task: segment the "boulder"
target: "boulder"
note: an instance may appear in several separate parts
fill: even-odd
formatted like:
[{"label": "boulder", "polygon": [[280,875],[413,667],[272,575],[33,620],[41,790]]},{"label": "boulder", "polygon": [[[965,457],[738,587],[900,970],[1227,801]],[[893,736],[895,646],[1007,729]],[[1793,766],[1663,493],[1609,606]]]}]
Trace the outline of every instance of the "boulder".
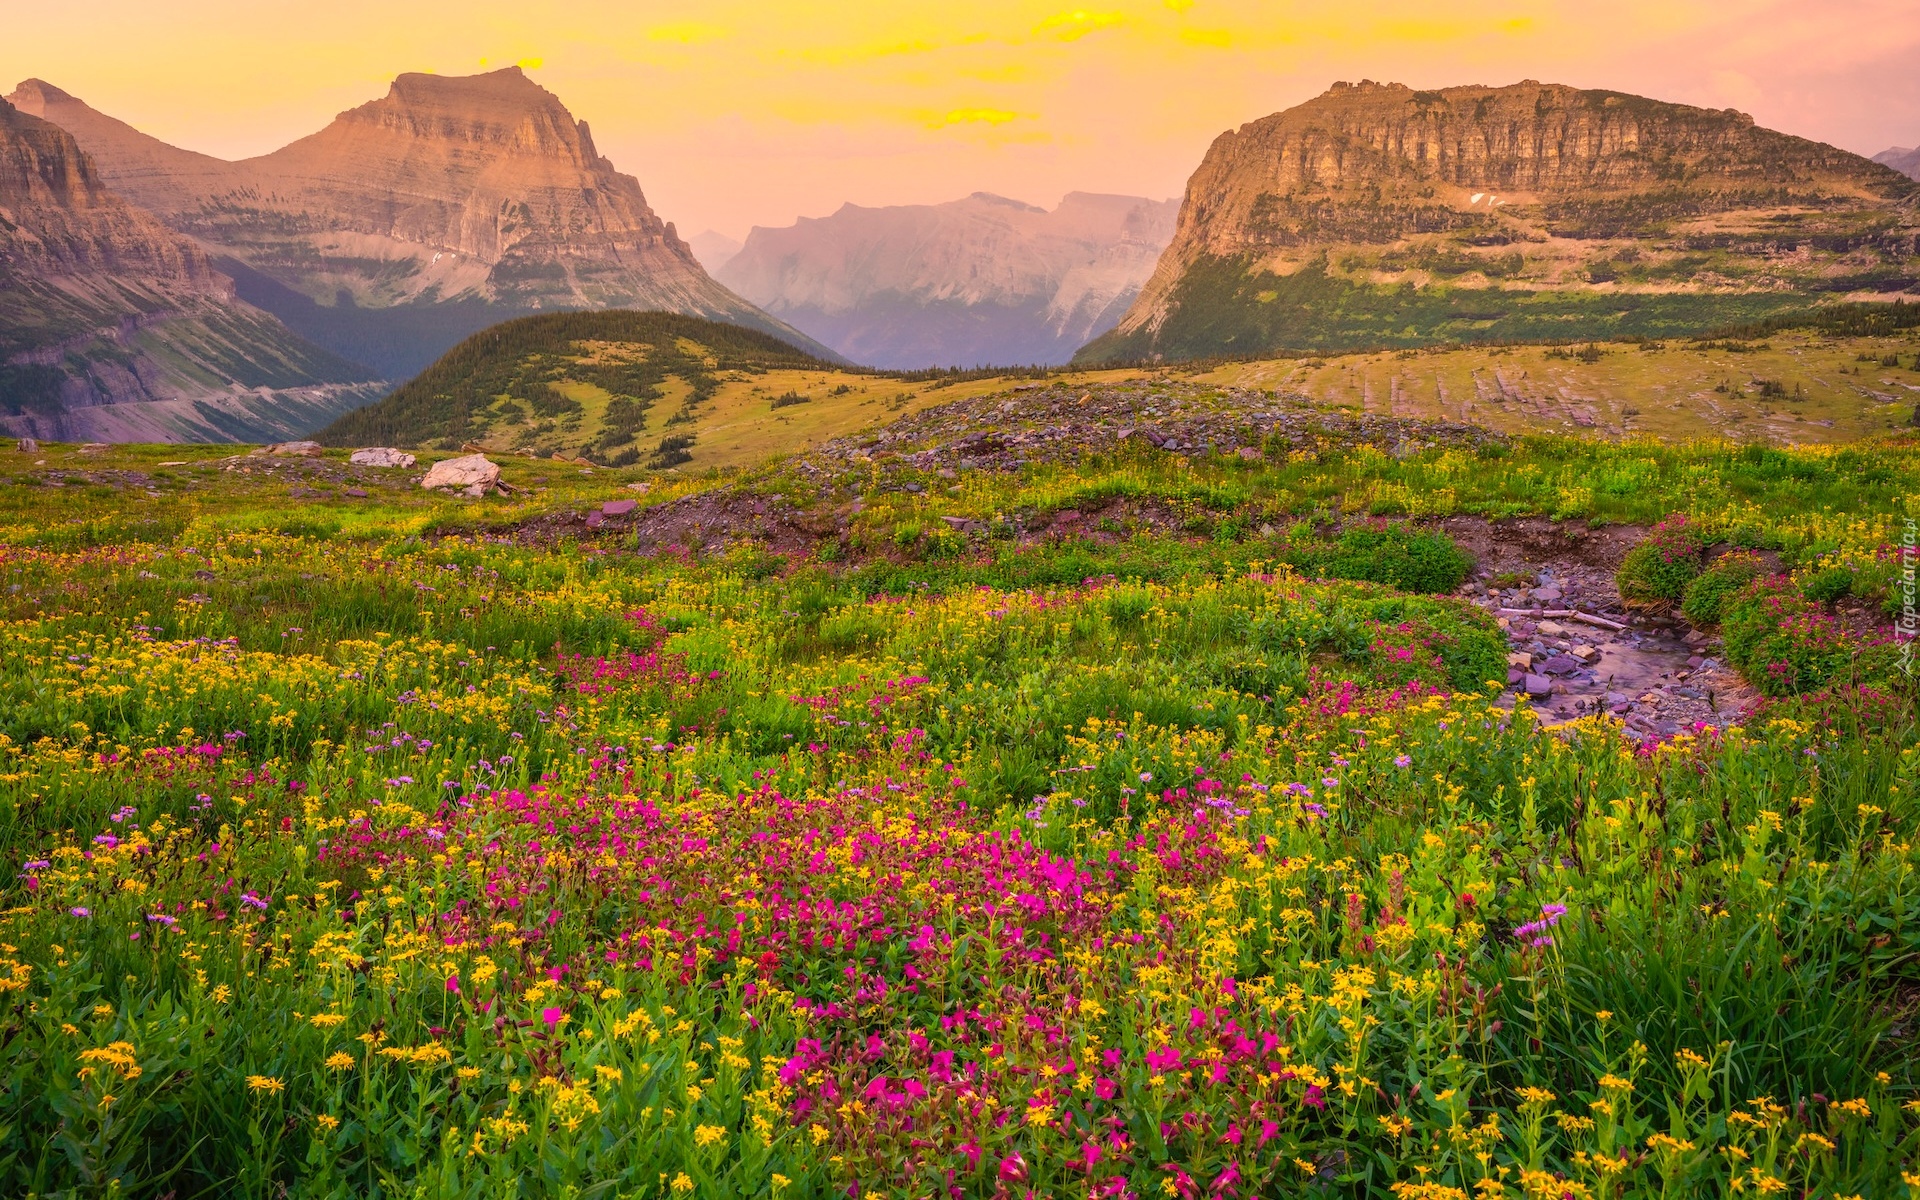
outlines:
[{"label": "boulder", "polygon": [[602,504],[601,511],[604,515],[609,516],[625,515],[633,512],[637,506],[637,502],[630,499],[608,501]]},{"label": "boulder", "polygon": [[22,453],[39,453],[39,443],[33,437],[22,437],[17,440],[17,452]]},{"label": "boulder", "polygon": [[422,480],[421,486],[426,489],[459,489],[471,496],[479,496],[498,485],[501,469],[480,453],[435,463]]},{"label": "boulder", "polygon": [[349,459],[350,464],[386,468],[407,468],[415,465],[416,459],[415,455],[390,447],[361,448],[353,452]]},{"label": "boulder", "polygon": [[1544,675],[1528,673],[1524,679],[1524,687],[1527,694],[1534,697],[1549,695],[1552,688],[1552,681]]},{"label": "boulder", "polygon": [[78,453],[89,455],[101,454],[109,450],[110,446],[105,443],[85,443],[79,447]]},{"label": "boulder", "polygon": [[250,452],[254,456],[291,457],[319,457],[323,450],[317,441],[307,440],[298,440],[267,445]]}]

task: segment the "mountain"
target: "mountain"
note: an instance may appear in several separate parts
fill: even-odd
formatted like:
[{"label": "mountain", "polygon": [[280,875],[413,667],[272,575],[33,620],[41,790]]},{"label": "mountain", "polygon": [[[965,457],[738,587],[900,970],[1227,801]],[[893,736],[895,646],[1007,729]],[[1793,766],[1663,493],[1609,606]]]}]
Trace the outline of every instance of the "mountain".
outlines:
[{"label": "mountain", "polygon": [[1065,363],[1087,339],[1107,329],[1126,311],[1174,231],[1175,202],[1072,192],[1052,212],[987,193],[947,203],[869,208],[848,204],[826,218],[802,219],[788,228],[753,228],[743,249],[718,272],[719,278],[747,298],[856,361],[892,368]]},{"label": "mountain", "polygon": [[373,373],[298,338],[272,316],[236,299],[233,281],[216,270],[203,250],[109,190],[70,133],[0,100],[0,427],[13,434],[65,440],[221,441],[279,439],[305,432],[385,390]]},{"label": "mountain", "polygon": [[1920,148],[1901,148],[1895,147],[1875,156],[1872,161],[1890,167],[1915,180],[1920,182]]},{"label": "mountain", "polygon": [[[329,444],[455,448],[469,441],[485,441],[491,448],[623,465],[641,460],[642,435],[685,435],[724,383],[763,377],[771,370],[834,369],[838,366],[760,330],[673,313],[620,310],[550,314],[508,321],[468,338],[387,398],[344,416],[315,436]],[[661,444],[655,455],[682,448]],[[664,465],[688,459],[684,453]]]},{"label": "mountain", "polygon": [[1277,350],[1328,350],[1464,342],[1676,336],[1841,296],[1882,297],[1914,288],[1920,269],[1920,188],[1889,168],[1827,145],[1760,128],[1746,115],[1529,81],[1511,86],[1417,91],[1398,84],[1339,84],[1312,101],[1219,135],[1190,180],[1172,243],[1118,328],[1084,348],[1078,361],[1256,355]]},{"label": "mountain", "polygon": [[741,250],[743,243],[731,237],[709,229],[689,239],[689,245],[696,258],[709,273],[716,274]]},{"label": "mountain", "polygon": [[649,207],[638,182],[598,154],[588,126],[515,67],[467,78],[404,73],[384,96],[341,114],[323,130],[264,156],[231,163],[167,146],[41,81],[29,80],[12,94],[15,104],[68,129],[95,160],[105,181],[211,251],[243,296],[322,345],[398,378],[412,375],[465,335],[504,319],[539,311],[622,307],[664,309],[735,321],[786,337],[799,336],[713,281],[675,230]]}]

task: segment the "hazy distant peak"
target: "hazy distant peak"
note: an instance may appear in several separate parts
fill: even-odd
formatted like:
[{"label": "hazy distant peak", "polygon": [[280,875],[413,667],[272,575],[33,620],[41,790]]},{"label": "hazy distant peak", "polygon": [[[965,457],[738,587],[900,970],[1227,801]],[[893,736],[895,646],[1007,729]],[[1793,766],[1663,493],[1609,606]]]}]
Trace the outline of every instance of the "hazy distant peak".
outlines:
[{"label": "hazy distant peak", "polygon": [[23,100],[42,105],[50,103],[71,102],[76,98],[57,87],[37,78],[30,78],[19,83],[8,99],[16,106],[32,115],[37,115]]},{"label": "hazy distant peak", "polygon": [[1043,213],[1047,210],[1019,200],[984,191],[977,191],[969,195],[967,200],[1008,207],[1024,212]]}]

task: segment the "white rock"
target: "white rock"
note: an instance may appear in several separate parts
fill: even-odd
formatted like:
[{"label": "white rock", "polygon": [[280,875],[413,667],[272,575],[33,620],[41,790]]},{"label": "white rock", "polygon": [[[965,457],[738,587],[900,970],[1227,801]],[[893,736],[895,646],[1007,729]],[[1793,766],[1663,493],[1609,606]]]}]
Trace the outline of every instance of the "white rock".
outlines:
[{"label": "white rock", "polygon": [[416,460],[415,455],[390,447],[362,448],[353,452],[349,460],[351,464],[378,467],[397,468],[413,467]]},{"label": "white rock", "polygon": [[323,451],[318,441],[306,440],[299,440],[266,445],[252,452],[256,456],[299,457],[319,457]]},{"label": "white rock", "polygon": [[498,483],[501,469],[480,453],[443,461],[432,465],[420,485],[425,489],[459,488],[476,497]]}]

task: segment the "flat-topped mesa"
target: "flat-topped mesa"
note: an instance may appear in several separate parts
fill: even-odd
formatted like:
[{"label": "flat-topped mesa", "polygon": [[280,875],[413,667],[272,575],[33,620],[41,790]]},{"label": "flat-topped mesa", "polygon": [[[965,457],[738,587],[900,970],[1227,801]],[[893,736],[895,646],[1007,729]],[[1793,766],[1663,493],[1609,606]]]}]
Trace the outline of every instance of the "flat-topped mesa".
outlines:
[{"label": "flat-topped mesa", "polygon": [[[1751,318],[1767,308],[1834,294],[1881,293],[1910,285],[1915,248],[1914,185],[1892,169],[1829,145],[1760,127],[1746,114],[1532,81],[1504,87],[1466,86],[1430,91],[1370,82],[1337,84],[1313,100],[1220,134],[1189,181],[1173,241],[1116,331],[1082,350],[1081,360],[1413,344],[1467,338],[1658,336]],[[1595,286],[1653,296],[1632,318],[1576,295]]]}]

